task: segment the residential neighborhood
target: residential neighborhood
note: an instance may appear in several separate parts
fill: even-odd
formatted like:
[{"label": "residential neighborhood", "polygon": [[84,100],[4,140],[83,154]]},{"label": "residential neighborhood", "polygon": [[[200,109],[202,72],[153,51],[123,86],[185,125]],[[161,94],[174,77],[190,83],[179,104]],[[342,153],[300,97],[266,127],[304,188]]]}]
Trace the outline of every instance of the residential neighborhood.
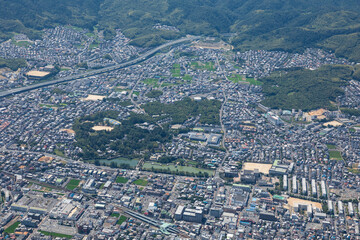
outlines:
[{"label": "residential neighborhood", "polygon": [[[344,95],[336,98],[336,107],[332,110],[271,109],[260,103],[264,98],[261,79],[281,69],[303,68],[313,70],[325,65],[355,65],[344,59],[336,58],[333,53],[318,49],[307,49],[302,53],[288,53],[280,51],[255,51],[235,52],[223,47],[225,43],[211,38],[203,38],[169,47],[136,64],[95,75],[12,95],[0,99],[0,174],[1,196],[0,207],[1,239],[240,239],[358,239],[360,235],[359,223],[360,209],[360,117],[339,111],[344,107],[360,108],[359,83],[353,79],[343,89]],[[0,56],[4,58],[25,58],[28,65],[16,71],[6,68],[0,69],[0,92],[126,62],[149,50],[133,46],[119,29],[113,40],[106,40],[100,32],[91,33],[87,30],[59,26],[52,29],[44,29],[43,40],[31,41],[24,34],[0,44]],[[154,25],[155,29],[176,30],[166,25]]]}]

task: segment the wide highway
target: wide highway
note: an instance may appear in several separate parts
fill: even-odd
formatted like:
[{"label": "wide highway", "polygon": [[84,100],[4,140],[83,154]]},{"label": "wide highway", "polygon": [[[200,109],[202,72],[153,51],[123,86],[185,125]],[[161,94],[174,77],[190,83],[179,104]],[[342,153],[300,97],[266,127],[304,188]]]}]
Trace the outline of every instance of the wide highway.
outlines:
[{"label": "wide highway", "polygon": [[167,47],[187,41],[191,41],[199,38],[197,37],[191,36],[168,42],[145,53],[134,59],[120,64],[116,64],[111,66],[89,71],[83,73],[72,75],[70,76],[49,81],[35,84],[23,87],[17,88],[12,89],[0,92],[0,98],[20,93],[25,92],[44,87],[57,84],[76,80],[104,73],[134,65],[146,60],[147,59],[157,52]]}]

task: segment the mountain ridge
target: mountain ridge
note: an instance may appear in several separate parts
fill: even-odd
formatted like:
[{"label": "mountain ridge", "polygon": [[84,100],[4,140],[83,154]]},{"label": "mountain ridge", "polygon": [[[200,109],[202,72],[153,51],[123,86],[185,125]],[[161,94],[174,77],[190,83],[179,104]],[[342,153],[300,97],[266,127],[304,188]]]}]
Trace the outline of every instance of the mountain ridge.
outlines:
[{"label": "mountain ridge", "polygon": [[[360,47],[360,6],[356,0],[321,0],[314,2],[303,0],[286,1],[282,0],[224,0],[161,0],[157,1],[147,0],[65,0],[60,2],[40,0],[16,0],[12,1],[0,0],[0,38],[4,39],[11,38],[14,33],[24,33],[33,39],[41,37],[39,30],[49,27],[68,24],[92,30],[95,27],[105,32],[105,37],[110,38],[115,34],[114,29],[120,28],[125,35],[134,40],[133,44],[145,47],[150,47],[158,45],[167,40],[177,38],[186,34],[202,35],[222,37],[222,33],[232,32],[236,35],[229,40],[236,50],[242,51],[252,49],[299,51],[309,47],[318,47],[333,51],[339,56],[344,57],[356,62],[360,62],[360,55],[356,53]],[[177,32],[153,29],[156,23],[177,27],[181,31]],[[349,51],[348,48],[355,48],[355,51]],[[345,41],[345,45],[341,44]]]}]

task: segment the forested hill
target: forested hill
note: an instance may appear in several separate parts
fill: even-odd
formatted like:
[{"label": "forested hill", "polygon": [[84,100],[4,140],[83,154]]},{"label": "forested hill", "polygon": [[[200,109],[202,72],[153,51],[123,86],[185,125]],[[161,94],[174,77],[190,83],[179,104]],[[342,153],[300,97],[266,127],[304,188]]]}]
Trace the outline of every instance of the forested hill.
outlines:
[{"label": "forested hill", "polygon": [[[319,0],[315,1],[305,0],[64,0],[60,1],[50,0],[0,0],[0,38],[5,39],[10,37],[15,32],[22,32],[33,38],[39,38],[38,30],[60,24],[68,24],[91,29],[95,26],[99,29],[105,29],[105,36],[111,37],[117,27],[122,29],[126,35],[134,39],[134,44],[149,46],[158,44],[167,39],[177,38],[182,34],[190,34],[219,36],[223,33],[233,32],[238,34],[231,39],[234,46],[239,50],[256,49],[280,49],[290,51],[297,51],[307,47],[322,47],[334,50],[340,56],[344,56],[354,61],[360,61],[360,5],[358,0]],[[181,33],[153,29],[152,26],[157,23],[177,27]]]}]

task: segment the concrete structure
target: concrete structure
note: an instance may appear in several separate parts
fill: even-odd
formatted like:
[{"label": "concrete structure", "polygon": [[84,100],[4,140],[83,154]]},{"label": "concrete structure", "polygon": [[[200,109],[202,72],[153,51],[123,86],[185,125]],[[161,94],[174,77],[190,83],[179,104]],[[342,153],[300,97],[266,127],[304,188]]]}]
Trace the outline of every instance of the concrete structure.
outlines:
[{"label": "concrete structure", "polygon": [[211,208],[210,211],[210,215],[217,218],[220,218],[223,211],[221,208]]},{"label": "concrete structure", "polygon": [[181,206],[182,205],[178,206],[178,207],[174,215],[175,220],[179,221],[182,220],[182,216],[185,208],[185,206]]},{"label": "concrete structure", "polygon": [[211,134],[208,139],[207,143],[210,145],[219,145],[221,139],[221,135]]},{"label": "concrete structure", "polygon": [[338,214],[340,215],[344,215],[344,210],[342,201],[339,200],[338,203]]},{"label": "concrete structure", "polygon": [[204,133],[190,132],[189,135],[189,139],[195,141],[207,141],[207,138]]},{"label": "concrete structure", "polygon": [[317,188],[315,179],[312,179],[311,182],[312,193],[313,197],[316,197],[317,195]]},{"label": "concrete structure", "polygon": [[266,212],[260,212],[259,217],[260,219],[270,221],[276,221],[278,220],[275,215],[274,213]]},{"label": "concrete structure", "polygon": [[349,216],[353,216],[354,214],[354,210],[352,202],[348,202],[348,212]]},{"label": "concrete structure", "polygon": [[275,125],[280,126],[284,124],[282,120],[281,120],[279,116],[276,115],[272,112],[267,112],[269,113],[265,114],[265,116],[269,122],[270,122]]},{"label": "concrete structure", "polygon": [[91,179],[93,178],[89,179],[88,179],[84,185],[82,189],[83,192],[85,193],[94,194],[96,193],[96,189],[94,187],[95,183],[95,179]]},{"label": "concrete structure", "polygon": [[334,212],[333,203],[331,200],[328,200],[327,205],[328,203],[328,209],[329,213],[333,213]]},{"label": "concrete structure", "polygon": [[184,221],[193,222],[201,223],[203,218],[203,211],[199,209],[194,209],[186,208],[183,214],[183,219]]},{"label": "concrete structure", "polygon": [[305,178],[302,178],[302,194],[305,195],[307,194],[307,183]]},{"label": "concrete structure", "polygon": [[298,193],[297,182],[297,178],[295,174],[292,178],[292,192],[294,193]]},{"label": "concrete structure", "polygon": [[327,193],[325,181],[323,179],[321,182],[321,187],[322,197],[327,197]]},{"label": "concrete structure", "polygon": [[43,78],[44,78],[50,74],[50,72],[43,71],[39,71],[34,70],[27,72],[26,75],[27,76],[29,80],[39,80]]},{"label": "concrete structure", "polygon": [[288,179],[287,175],[283,175],[283,189],[285,192],[288,188]]}]

